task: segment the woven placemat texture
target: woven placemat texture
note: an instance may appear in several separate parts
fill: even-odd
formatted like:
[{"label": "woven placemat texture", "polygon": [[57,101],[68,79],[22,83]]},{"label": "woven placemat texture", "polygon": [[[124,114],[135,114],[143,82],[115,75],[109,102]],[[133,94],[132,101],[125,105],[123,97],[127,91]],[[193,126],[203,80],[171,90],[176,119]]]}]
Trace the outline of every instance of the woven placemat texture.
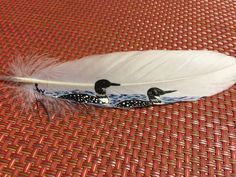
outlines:
[{"label": "woven placemat texture", "polygon": [[[21,112],[19,107],[21,103],[12,101],[12,95],[6,90],[1,90],[0,101],[0,176],[107,176],[236,176],[236,85],[229,89],[214,96],[194,102],[179,103],[163,106],[129,110],[107,109],[96,109],[90,114],[69,111],[63,119],[56,116],[50,124],[42,108],[38,111]],[[236,57],[236,0],[105,0],[13,0],[0,0],[0,61],[1,69],[6,68],[7,64],[16,55],[45,54],[65,60],[80,58],[84,56],[119,51],[158,49],[205,49],[217,51]]]}]

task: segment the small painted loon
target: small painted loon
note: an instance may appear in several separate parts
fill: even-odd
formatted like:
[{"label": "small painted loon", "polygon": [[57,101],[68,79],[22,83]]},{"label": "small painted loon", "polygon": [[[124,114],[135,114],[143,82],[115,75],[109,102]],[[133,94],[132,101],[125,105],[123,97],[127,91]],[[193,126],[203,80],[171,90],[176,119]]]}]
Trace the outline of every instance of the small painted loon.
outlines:
[{"label": "small painted loon", "polygon": [[147,92],[147,96],[148,94],[149,101],[141,100],[126,100],[119,103],[115,105],[115,107],[120,108],[130,108],[145,107],[153,105],[157,105],[162,104],[160,97],[162,95],[169,93],[175,92],[177,90],[174,90],[164,91],[158,88],[154,87],[152,88],[150,88]]},{"label": "small painted loon", "polygon": [[96,96],[87,94],[85,93],[76,93],[66,94],[59,97],[60,98],[70,100],[76,102],[82,103],[95,104],[108,104],[109,102],[108,98],[106,94],[106,89],[111,86],[120,86],[120,84],[115,83],[111,83],[111,82],[105,79],[100,79],[102,80],[98,80],[95,84],[95,87],[94,87],[96,94]]}]

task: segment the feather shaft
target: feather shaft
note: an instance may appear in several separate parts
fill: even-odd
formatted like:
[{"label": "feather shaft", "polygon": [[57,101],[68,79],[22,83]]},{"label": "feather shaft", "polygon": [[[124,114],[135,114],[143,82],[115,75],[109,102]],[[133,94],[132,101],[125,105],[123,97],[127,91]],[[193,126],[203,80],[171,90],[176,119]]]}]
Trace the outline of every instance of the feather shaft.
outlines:
[{"label": "feather shaft", "polygon": [[82,86],[86,87],[90,86],[94,86],[94,84],[86,83],[79,83],[69,82],[57,81],[47,80],[31,78],[23,77],[7,76],[3,76],[5,77],[1,77],[0,80],[15,82],[29,84],[36,84],[34,83],[43,84],[57,85],[70,86],[72,87],[77,86]]},{"label": "feather shaft", "polygon": [[[0,79],[1,80],[16,82],[20,83],[33,84],[37,83],[38,84],[42,84],[59,85],[73,87],[79,86],[84,87],[93,87],[94,85],[94,83],[82,83],[68,82],[60,81],[48,80],[32,78],[25,77],[9,76],[2,76]],[[199,77],[210,74],[216,73],[220,71],[222,71],[226,69],[228,69],[231,67],[226,67],[219,70],[212,72],[201,74],[198,75],[194,77],[185,77],[176,79],[166,80],[160,81],[162,80],[151,82],[143,82],[137,83],[139,82],[133,83],[121,83],[120,85],[121,87],[130,86],[134,86],[150,84],[154,84],[172,82],[184,80],[191,79],[198,77]],[[234,65],[230,66],[232,67],[232,68],[236,66]]]}]

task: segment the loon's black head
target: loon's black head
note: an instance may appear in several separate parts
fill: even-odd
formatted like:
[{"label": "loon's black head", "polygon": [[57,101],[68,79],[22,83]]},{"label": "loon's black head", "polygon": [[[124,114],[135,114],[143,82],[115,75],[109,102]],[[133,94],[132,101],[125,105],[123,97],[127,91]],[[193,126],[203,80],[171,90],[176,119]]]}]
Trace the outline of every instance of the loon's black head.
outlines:
[{"label": "loon's black head", "polygon": [[177,90],[173,90],[165,91],[155,87],[152,88],[151,88],[147,91],[147,95],[150,96],[159,96],[169,93],[175,92]]},{"label": "loon's black head", "polygon": [[169,93],[175,92],[177,90],[173,90],[165,91],[155,87],[152,88],[151,88],[147,91],[147,95],[148,95],[150,101],[154,102],[158,102],[156,101],[160,102],[160,98],[157,97],[161,97],[159,96]]},{"label": "loon's black head", "polygon": [[98,80],[95,84],[95,92],[100,95],[105,95],[106,93],[106,88],[110,87],[111,86],[120,86],[120,84],[115,83],[111,83],[111,82],[105,79],[100,79],[102,80]]}]

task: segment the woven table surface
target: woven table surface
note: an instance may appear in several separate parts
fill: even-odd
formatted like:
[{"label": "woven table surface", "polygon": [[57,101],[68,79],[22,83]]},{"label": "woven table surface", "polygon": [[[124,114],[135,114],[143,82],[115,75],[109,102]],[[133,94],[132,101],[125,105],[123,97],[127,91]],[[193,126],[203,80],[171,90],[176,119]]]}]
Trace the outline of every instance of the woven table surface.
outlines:
[{"label": "woven table surface", "polygon": [[[193,102],[178,103],[165,106],[156,106],[147,108],[127,110],[111,109],[95,109],[92,114],[68,111],[64,117],[55,117],[52,122],[48,122],[47,116],[42,108],[37,111],[21,112],[19,108],[21,102],[11,100],[13,95],[6,90],[1,91],[0,100],[0,176],[134,176],[236,176],[236,84],[227,90],[216,95]],[[0,62],[1,70],[5,69],[9,61],[17,55],[46,54],[64,61],[80,58],[87,55],[107,53],[117,51],[143,50],[154,49],[184,50],[189,49],[206,49],[216,51],[236,57],[236,0],[230,0],[89,0],[72,1],[68,0],[0,0]]]}]

